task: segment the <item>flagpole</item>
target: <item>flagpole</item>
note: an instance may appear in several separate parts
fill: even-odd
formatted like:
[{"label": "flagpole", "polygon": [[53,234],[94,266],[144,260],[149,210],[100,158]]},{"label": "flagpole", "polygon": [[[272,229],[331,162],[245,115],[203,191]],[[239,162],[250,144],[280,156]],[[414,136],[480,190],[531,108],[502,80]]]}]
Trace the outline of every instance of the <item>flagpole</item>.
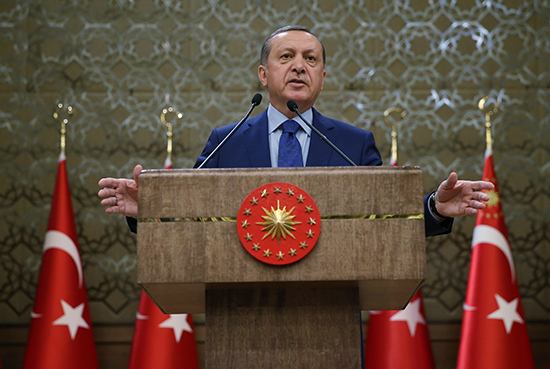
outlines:
[{"label": "flagpole", "polygon": [[485,114],[486,122],[485,124],[486,128],[486,148],[488,151],[492,150],[492,146],[493,142],[491,128],[492,128],[491,119],[492,115],[496,114],[499,110],[499,104],[495,99],[493,109],[489,110],[486,106],[487,102],[490,98],[488,95],[479,100],[478,105],[479,109]]},{"label": "flagpole", "polygon": [[[61,128],[60,129],[60,157],[65,158],[66,140],[66,126],[69,122],[68,118],[61,119],[59,115],[64,106],[60,101],[56,106],[52,115],[55,121],[59,123]],[[73,114],[74,110],[72,106],[68,105],[66,110],[68,115],[70,116]]]},{"label": "flagpole", "polygon": [[[431,347],[429,334],[421,290],[419,288],[404,310],[370,311],[368,330],[364,347],[364,364],[367,369],[399,369],[405,367],[420,369],[435,369],[435,364]],[[400,114],[399,123],[392,125],[392,153],[391,166],[397,166],[397,126],[407,115],[406,111],[396,107],[391,107],[384,112],[384,117],[387,125],[391,125],[388,118],[392,112]]]},{"label": "flagpole", "polygon": [[[48,224],[43,247],[39,274],[34,301],[23,366],[24,369],[48,368],[68,368],[98,369],[99,366],[93,333],[82,263],[66,166],[65,150],[66,146],[66,126],[69,122],[68,118],[59,116],[65,106],[58,102],[53,113],[53,119],[61,125],[60,153]],[[73,106],[68,106],[65,111],[70,117],[74,112]]]},{"label": "flagpole", "polygon": [[[157,369],[169,369],[174,368],[199,369],[199,365],[192,314],[163,314],[147,294],[142,289],[137,313],[129,360],[127,369],[148,369],[153,367]],[[165,102],[168,107],[163,109],[160,115],[160,120],[167,129],[167,156],[163,169],[172,169],[172,163],[171,159],[173,134],[173,123],[168,122],[167,115],[175,115],[176,120],[181,120],[184,115],[170,106],[169,94],[165,94]]]},{"label": "flagpole", "polygon": [[160,119],[162,123],[167,129],[166,133],[167,139],[167,157],[165,165],[166,168],[166,163],[171,163],[172,150],[173,144],[173,123],[169,122],[166,118],[167,115],[171,114],[175,115],[177,121],[181,120],[183,119],[183,115],[181,112],[177,111],[171,106],[163,109],[160,115]]},{"label": "flagpole", "polygon": [[[471,242],[471,259],[463,311],[461,334],[456,369],[513,369],[517,368],[534,369],[535,365],[526,324],[510,242],[507,231],[503,208],[494,167],[492,151],[491,119],[500,110],[496,101],[486,96],[479,101],[478,107],[486,116],[486,137],[487,149],[485,154],[482,178],[494,184],[494,189],[486,192],[489,196],[486,207],[478,212]],[[490,99],[493,107],[487,106]]]},{"label": "flagpole", "polygon": [[[397,162],[397,155],[398,151],[397,142],[397,129],[400,124],[407,114],[407,111],[398,107],[392,107],[387,109],[384,113],[384,118],[387,126],[392,126],[392,131],[391,135],[392,139],[391,156],[390,164],[394,166]],[[389,116],[393,113],[399,113],[399,120],[394,124],[390,123]]]}]

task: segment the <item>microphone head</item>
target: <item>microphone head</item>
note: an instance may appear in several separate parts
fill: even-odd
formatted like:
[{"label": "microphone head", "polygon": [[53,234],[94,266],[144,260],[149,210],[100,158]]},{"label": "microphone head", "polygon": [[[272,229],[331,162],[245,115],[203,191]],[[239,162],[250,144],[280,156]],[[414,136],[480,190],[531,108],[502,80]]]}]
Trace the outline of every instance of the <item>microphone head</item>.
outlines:
[{"label": "microphone head", "polygon": [[256,93],[253,98],[252,101],[252,105],[257,106],[261,103],[262,99],[262,95],[260,93]]},{"label": "microphone head", "polygon": [[288,107],[290,111],[297,111],[298,109],[297,103],[295,101],[291,100],[290,99],[287,103],[287,107]]}]

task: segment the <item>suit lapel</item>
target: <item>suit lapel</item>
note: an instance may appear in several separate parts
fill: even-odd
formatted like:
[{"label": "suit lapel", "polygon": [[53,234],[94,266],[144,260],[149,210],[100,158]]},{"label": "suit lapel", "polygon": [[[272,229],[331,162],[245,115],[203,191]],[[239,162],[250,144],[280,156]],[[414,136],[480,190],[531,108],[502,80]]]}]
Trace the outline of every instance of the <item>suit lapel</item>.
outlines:
[{"label": "suit lapel", "polygon": [[[328,166],[332,154],[334,150],[319,137],[315,132],[311,132],[311,138],[309,151],[306,166]],[[330,139],[333,143],[337,138],[332,130],[334,127],[328,120],[314,109],[313,110],[313,125],[324,135],[328,137],[331,136]]]},{"label": "suit lapel", "polygon": [[269,148],[268,136],[267,109],[257,116],[249,119],[247,129],[243,132],[243,136],[247,150],[250,163],[250,167],[271,167],[271,162]]}]

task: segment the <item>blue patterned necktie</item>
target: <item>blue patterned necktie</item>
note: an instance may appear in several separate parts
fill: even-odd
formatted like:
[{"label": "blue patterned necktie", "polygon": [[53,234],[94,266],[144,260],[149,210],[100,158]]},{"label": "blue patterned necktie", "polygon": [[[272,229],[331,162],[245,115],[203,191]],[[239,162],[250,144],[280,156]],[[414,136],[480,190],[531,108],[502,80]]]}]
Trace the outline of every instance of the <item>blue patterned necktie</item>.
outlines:
[{"label": "blue patterned necktie", "polygon": [[283,131],[280,139],[279,144],[278,167],[303,167],[302,148],[296,136],[296,131],[300,128],[299,124],[292,120],[288,120],[281,124]]}]

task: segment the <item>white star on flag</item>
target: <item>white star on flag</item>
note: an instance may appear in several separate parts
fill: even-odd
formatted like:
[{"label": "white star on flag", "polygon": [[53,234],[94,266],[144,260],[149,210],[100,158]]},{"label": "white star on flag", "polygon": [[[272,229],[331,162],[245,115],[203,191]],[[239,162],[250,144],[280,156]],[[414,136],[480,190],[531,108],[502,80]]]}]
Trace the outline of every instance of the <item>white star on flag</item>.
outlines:
[{"label": "white star on flag", "polygon": [[487,318],[492,319],[501,319],[505,327],[506,333],[509,334],[514,322],[517,322],[523,325],[524,321],[518,313],[517,310],[519,299],[519,297],[509,302],[507,301],[498,294],[494,294],[499,308],[487,316]]},{"label": "white star on flag", "polygon": [[82,316],[84,308],[84,303],[82,303],[75,308],[74,308],[63,300],[61,302],[64,313],[63,315],[52,323],[54,325],[65,325],[68,327],[72,341],[73,341],[80,326],[89,330],[89,326]]},{"label": "white star on flag", "polygon": [[173,329],[176,340],[179,344],[183,331],[186,331],[192,333],[193,331],[188,322],[187,323],[187,318],[188,314],[171,314],[169,318],[162,322],[159,326],[161,328],[169,328]]},{"label": "white star on flag", "polygon": [[426,325],[426,321],[420,312],[420,299],[417,299],[409,304],[404,310],[398,312],[391,317],[389,321],[406,321],[412,338],[414,337],[416,332],[417,324],[422,324]]}]

